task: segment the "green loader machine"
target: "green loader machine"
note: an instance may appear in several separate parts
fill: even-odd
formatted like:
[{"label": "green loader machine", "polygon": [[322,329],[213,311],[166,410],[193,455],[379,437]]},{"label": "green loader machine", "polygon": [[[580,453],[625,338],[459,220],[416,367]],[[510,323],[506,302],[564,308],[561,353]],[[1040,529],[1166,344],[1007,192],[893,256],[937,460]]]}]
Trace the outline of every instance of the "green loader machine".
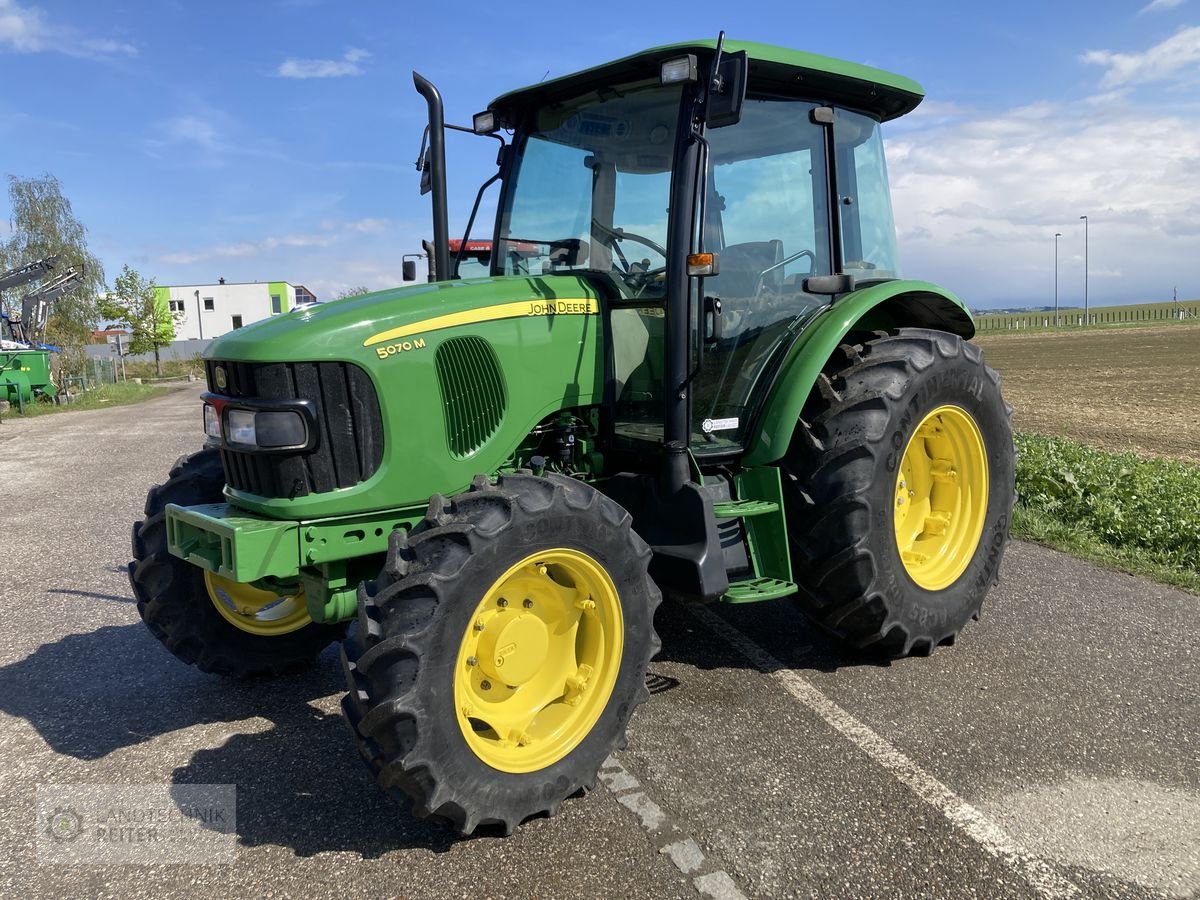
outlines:
[{"label": "green loader machine", "polygon": [[1014,449],[999,376],[984,363],[965,304],[936,284],[900,278],[880,125],[915,109],[923,90],[909,79],[845,61],[724,37],[664,46],[500,96],[464,130],[499,140],[497,210],[487,277],[455,278],[447,222],[444,113],[437,88],[413,73],[430,112],[421,186],[432,194],[435,280],[320,305],[219,337],[206,352],[205,448],[178,461],[164,484],[152,488],[133,534],[132,585],[144,622],[175,656],[206,671],[231,676],[277,675],[308,664],[331,642],[340,641],[348,691],[342,705],[362,755],[382,788],[411,799],[415,814],[445,817],[465,835],[486,824],[508,831],[592,785],[646,693],[646,666],[660,646],[652,620],[663,593],[679,602],[747,603],[776,600],[781,618],[797,607],[826,630],[878,658],[927,653],[954,640],[997,580],[1014,496]]}]

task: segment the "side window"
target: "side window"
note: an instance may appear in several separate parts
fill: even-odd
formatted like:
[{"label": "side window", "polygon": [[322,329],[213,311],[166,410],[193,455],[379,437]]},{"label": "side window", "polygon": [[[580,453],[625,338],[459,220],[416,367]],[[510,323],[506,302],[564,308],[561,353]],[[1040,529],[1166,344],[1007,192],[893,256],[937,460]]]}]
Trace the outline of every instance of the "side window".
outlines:
[{"label": "side window", "polygon": [[239,329],[243,327],[243,317],[240,315],[235,315],[231,317],[232,327],[234,330]]},{"label": "side window", "polygon": [[[780,240],[785,256],[804,250],[818,253],[813,185],[813,152],[806,148],[762,158],[739,160],[719,167],[713,176],[724,205],[721,216],[724,247]],[[794,266],[788,263],[786,275],[798,271],[810,275],[814,259],[804,255]]]},{"label": "side window", "polygon": [[506,239],[513,246],[500,248],[504,251],[503,271],[507,274],[541,274],[541,258],[529,255],[529,244],[574,237],[585,242],[590,238],[592,173],[585,163],[588,153],[581,148],[553,142],[534,135],[526,142],[512,204],[507,214]]},{"label": "side window", "polygon": [[834,131],[838,147],[838,173],[845,270],[861,280],[873,278],[894,278],[899,276],[893,214],[882,140],[878,122],[860,114],[839,109]]},{"label": "side window", "polygon": [[215,308],[215,302],[213,297],[203,297],[203,307],[205,311],[213,311]]},{"label": "side window", "polygon": [[281,313],[281,295],[273,294],[271,296],[271,312],[273,315],[277,315]]}]

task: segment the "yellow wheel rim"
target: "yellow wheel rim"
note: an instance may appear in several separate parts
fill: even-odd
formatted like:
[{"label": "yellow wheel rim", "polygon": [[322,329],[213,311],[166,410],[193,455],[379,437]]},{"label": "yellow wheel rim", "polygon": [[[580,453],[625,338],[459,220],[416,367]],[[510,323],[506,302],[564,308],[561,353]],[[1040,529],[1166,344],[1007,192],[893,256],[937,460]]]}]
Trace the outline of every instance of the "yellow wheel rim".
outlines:
[{"label": "yellow wheel rim", "polygon": [[293,595],[284,596],[205,571],[204,580],[209,597],[222,617],[240,630],[260,636],[277,636],[296,631],[311,623],[302,587]]},{"label": "yellow wheel rim", "polygon": [[620,667],[623,645],[623,620],[617,588],[604,568],[584,552],[570,549],[552,549],[529,556],[512,566],[492,585],[474,611],[460,646],[454,669],[454,695],[459,725],[468,744],[479,759],[497,770],[513,773],[535,772],[553,764],[571,753],[595,726],[611,696]]},{"label": "yellow wheel rim", "polygon": [[971,562],[982,534],[988,501],[988,468],[984,440],[974,419],[960,407],[949,405],[932,410],[919,424],[906,446],[895,485],[894,508],[895,540],[906,571],[916,584],[932,592],[951,586]]}]

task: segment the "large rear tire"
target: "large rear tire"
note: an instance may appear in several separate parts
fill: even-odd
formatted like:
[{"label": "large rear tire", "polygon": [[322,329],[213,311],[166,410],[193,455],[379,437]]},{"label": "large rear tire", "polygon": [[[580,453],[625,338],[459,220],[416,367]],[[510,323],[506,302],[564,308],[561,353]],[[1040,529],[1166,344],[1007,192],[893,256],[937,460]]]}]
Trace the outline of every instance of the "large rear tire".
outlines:
[{"label": "large rear tire", "polygon": [[631,529],[631,517],[621,507],[586,484],[563,476],[502,475],[495,484],[481,475],[466,492],[448,500],[435,494],[425,519],[410,534],[394,533],[385,565],[376,583],[360,587],[358,630],[342,646],[349,693],[342,705],[364,758],[382,788],[409,796],[416,816],[443,816],[468,835],[480,824],[497,824],[509,834],[523,819],[542,813],[554,814],[565,797],[593,786],[602,761],[623,743],[632,709],[649,697],[645,687],[646,665],[660,647],[652,622],[661,595],[647,574],[650,549]]},{"label": "large rear tire", "polygon": [[222,502],[225,479],[218,452],[212,448],[178,459],[165,483],[150,488],[144,508],[146,519],[133,525],[132,544],[133,559],[128,568],[130,581],[142,619],[151,631],[176,657],[209,673],[235,677],[275,675],[311,664],[324,647],[344,636],[345,624],[315,624],[308,615],[303,595],[279,596],[211,574],[169,553],[164,510],[169,503],[185,506]]},{"label": "large rear tire", "polygon": [[970,619],[977,617],[987,591],[997,582],[1014,498],[1014,457],[1009,408],[1001,398],[999,374],[985,365],[980,349],[949,333],[919,329],[903,329],[843,344],[828,365],[803,412],[784,463],[789,532],[802,609],[826,629],[856,645],[893,657],[931,652],[937,645],[951,642]]}]

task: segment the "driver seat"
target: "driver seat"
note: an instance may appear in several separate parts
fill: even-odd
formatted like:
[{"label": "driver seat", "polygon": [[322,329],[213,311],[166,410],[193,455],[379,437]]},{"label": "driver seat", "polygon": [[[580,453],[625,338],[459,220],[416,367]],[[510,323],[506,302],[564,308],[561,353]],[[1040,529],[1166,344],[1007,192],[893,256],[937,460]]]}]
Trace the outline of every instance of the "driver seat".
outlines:
[{"label": "driver seat", "polygon": [[[765,270],[784,260],[783,242],[777,239],[728,245],[720,253],[720,275],[705,280],[706,291],[711,290],[714,295],[724,298],[750,299],[755,296],[759,277]],[[781,267],[765,274],[762,287],[769,290],[780,290],[783,283],[783,268]]]}]

